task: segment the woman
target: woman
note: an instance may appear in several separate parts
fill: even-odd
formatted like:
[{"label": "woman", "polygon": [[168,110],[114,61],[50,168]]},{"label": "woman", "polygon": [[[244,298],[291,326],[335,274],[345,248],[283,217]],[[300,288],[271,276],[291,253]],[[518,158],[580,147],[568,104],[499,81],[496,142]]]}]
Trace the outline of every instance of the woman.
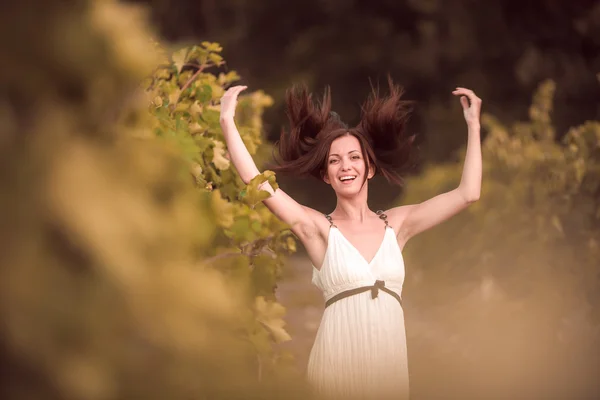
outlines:
[{"label": "woman", "polygon": [[[321,103],[315,103],[305,88],[288,91],[286,100],[291,131],[282,133],[279,143],[279,164],[276,170],[301,175],[312,175],[332,186],[337,198],[336,208],[328,216],[299,204],[280,189],[274,191],[268,183],[262,187],[272,195],[263,202],[269,209],[290,226],[304,246],[313,265],[313,282],[324,294],[326,306],[309,359],[307,378],[318,393],[328,398],[408,399],[408,377],[406,341],[401,295],[405,272],[401,250],[409,239],[455,215],[479,198],[481,182],[480,111],[481,101],[470,89],[458,88],[451,93],[460,97],[468,130],[468,142],[462,178],[457,188],[418,204],[395,207],[384,212],[372,212],[367,205],[369,181],[377,172],[396,184],[401,182],[399,171],[409,158],[412,138],[406,135],[406,123],[409,112],[408,102],[401,100],[402,90],[390,81],[390,94],[381,98],[375,91],[363,106],[360,125],[348,128],[331,109],[330,96],[326,93]],[[221,99],[221,124],[231,158],[243,181],[247,183],[259,173],[238,132],[233,119],[238,96],[247,87],[237,86],[229,89]]]}]

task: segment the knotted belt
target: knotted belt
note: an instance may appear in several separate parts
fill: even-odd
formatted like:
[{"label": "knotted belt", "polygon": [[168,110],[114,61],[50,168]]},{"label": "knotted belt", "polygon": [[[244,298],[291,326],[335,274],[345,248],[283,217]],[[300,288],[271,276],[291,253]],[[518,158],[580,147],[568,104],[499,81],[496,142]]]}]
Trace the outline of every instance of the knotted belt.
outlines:
[{"label": "knotted belt", "polygon": [[394,297],[400,304],[402,307],[402,301],[400,296],[395,292],[385,287],[385,281],[380,280],[376,280],[374,285],[361,287],[345,291],[338,294],[329,299],[325,304],[325,308],[338,301],[344,298],[348,297],[365,292],[371,291],[371,298],[373,299],[377,298],[380,290],[384,291]]}]

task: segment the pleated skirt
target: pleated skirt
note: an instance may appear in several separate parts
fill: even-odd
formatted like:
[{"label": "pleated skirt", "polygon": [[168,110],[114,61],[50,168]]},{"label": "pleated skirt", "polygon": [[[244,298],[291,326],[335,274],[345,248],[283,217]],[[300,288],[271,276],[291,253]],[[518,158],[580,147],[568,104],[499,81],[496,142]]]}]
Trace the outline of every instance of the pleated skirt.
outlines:
[{"label": "pleated skirt", "polygon": [[409,400],[409,381],[404,313],[402,307],[396,299],[382,292],[373,300],[369,291],[336,302],[325,309],[309,358],[307,369],[307,379],[317,394],[324,399],[388,399]]}]

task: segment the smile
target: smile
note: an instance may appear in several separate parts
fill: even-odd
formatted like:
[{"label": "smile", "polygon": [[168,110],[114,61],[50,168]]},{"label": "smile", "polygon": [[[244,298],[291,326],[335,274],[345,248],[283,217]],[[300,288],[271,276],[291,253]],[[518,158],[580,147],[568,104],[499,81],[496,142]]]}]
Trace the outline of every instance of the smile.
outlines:
[{"label": "smile", "polygon": [[347,175],[340,177],[339,180],[344,183],[349,183],[353,181],[358,176],[354,175]]}]

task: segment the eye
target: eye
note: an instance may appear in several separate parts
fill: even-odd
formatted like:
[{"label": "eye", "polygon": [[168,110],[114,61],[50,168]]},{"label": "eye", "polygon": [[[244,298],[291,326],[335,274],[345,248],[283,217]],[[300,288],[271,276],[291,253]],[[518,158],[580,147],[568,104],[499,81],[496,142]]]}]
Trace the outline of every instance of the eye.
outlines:
[{"label": "eye", "polygon": [[360,156],[358,155],[354,155],[350,158],[353,160],[357,160],[360,159]]},{"label": "eye", "polygon": [[330,159],[329,164],[332,164],[338,161],[337,159]]}]

